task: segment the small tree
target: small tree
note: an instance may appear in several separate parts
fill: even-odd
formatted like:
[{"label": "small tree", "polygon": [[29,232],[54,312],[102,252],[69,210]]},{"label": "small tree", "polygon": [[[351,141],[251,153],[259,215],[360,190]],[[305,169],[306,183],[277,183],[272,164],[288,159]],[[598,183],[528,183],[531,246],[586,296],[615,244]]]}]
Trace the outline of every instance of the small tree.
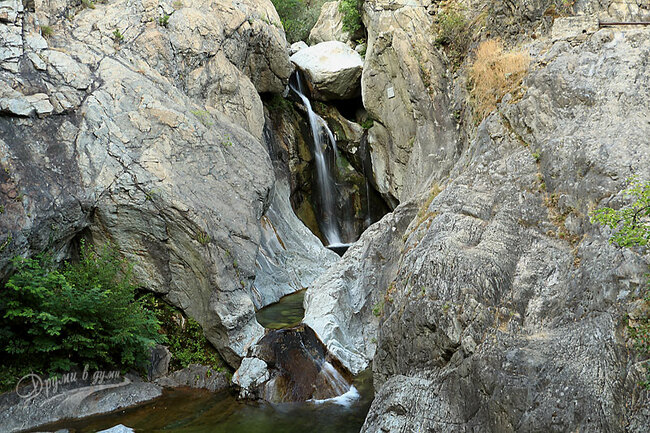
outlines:
[{"label": "small tree", "polygon": [[361,9],[363,2],[362,0],[340,0],[339,5],[339,10],[343,15],[342,26],[344,30],[351,33],[355,33],[360,29],[362,24],[361,13]]}]

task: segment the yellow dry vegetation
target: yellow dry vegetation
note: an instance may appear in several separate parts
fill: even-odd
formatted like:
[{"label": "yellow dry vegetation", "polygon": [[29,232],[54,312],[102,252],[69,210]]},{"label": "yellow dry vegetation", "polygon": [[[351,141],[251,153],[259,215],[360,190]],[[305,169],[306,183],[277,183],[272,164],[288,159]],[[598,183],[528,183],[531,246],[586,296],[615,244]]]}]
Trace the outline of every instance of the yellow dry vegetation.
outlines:
[{"label": "yellow dry vegetation", "polygon": [[504,51],[502,42],[498,39],[490,39],[483,42],[476,48],[475,59],[469,70],[469,76],[472,86],[471,93],[477,118],[481,120],[496,108],[496,104],[501,101],[504,95],[511,92],[520,85],[530,63],[530,56],[522,51]]}]

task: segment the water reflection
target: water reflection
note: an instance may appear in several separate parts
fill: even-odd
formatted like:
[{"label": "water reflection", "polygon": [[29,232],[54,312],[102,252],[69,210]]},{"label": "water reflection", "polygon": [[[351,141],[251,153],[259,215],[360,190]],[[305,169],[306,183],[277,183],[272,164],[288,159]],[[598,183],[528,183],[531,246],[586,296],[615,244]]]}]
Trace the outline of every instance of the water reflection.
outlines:
[{"label": "water reflection", "polygon": [[305,289],[298,292],[285,296],[279,302],[270,305],[259,310],[256,314],[257,321],[264,327],[268,329],[280,329],[294,327],[300,324],[304,316],[303,302],[305,294]]}]

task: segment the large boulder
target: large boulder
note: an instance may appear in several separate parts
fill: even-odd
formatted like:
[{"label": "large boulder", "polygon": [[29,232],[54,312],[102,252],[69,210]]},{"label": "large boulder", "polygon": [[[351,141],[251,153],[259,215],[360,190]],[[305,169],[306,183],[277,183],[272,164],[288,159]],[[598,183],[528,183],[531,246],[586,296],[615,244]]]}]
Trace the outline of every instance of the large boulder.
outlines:
[{"label": "large boulder", "polygon": [[304,73],[313,97],[323,101],[354,98],[359,95],[359,84],[364,62],[358,53],[343,43],[335,41],[321,43],[299,51],[290,57],[291,61]]}]

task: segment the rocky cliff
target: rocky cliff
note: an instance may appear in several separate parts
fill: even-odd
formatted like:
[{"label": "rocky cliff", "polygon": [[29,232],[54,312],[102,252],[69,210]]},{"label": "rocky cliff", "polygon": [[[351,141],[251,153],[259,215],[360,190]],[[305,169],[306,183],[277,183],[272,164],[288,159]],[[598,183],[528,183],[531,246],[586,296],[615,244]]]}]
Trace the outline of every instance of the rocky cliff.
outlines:
[{"label": "rocky cliff", "polygon": [[[199,321],[207,336],[234,368],[264,334],[253,312],[288,293],[307,286],[305,323],[325,345],[318,348],[354,374],[372,366],[377,395],[365,423],[363,432],[646,431],[650,423],[649,392],[638,384],[644,377],[644,361],[628,342],[627,320],[642,314],[640,301],[650,258],[639,251],[616,248],[608,242],[609,232],[589,222],[590,210],[622,204],[621,191],[630,175],[650,181],[650,75],[650,32],[647,27],[599,28],[598,20],[647,20],[647,3],[603,0],[503,2],[499,1],[365,0],[362,13],[368,43],[364,59],[354,64],[361,97],[338,105],[331,93],[320,113],[342,130],[342,151],[394,210],[368,229],[339,261],[295,217],[290,205],[308,182],[304,169],[310,159],[295,111],[265,110],[262,99],[283,92],[293,68],[280,21],[269,0],[175,2],[127,0],[96,4],[65,0],[26,2],[0,1],[0,251],[0,280],[11,272],[10,258],[51,250],[62,260],[73,256],[80,238],[113,243],[132,262],[141,286],[160,293]],[[476,110],[468,76],[478,41],[496,38],[531,57],[527,72],[485,118]],[[340,12],[334,2],[327,6],[311,39],[350,41],[342,32]],[[241,385],[252,376],[269,379],[266,364],[250,357],[237,377]],[[453,45],[455,28],[443,23],[452,15],[470,30],[461,34],[462,53]],[[278,359],[271,343],[268,362]]]},{"label": "rocky cliff", "polygon": [[[97,243],[111,241],[131,263],[141,286],[160,293],[199,321],[205,333],[231,365],[236,366],[247,347],[264,333],[254,318],[255,307],[274,301],[287,292],[303,288],[333,259],[295,217],[289,206],[286,179],[277,183],[263,130],[265,117],[260,93],[281,93],[292,70],[280,21],[270,1],[113,1],[106,3],[63,1],[22,3],[14,0],[0,2],[0,165],[0,276],[7,277],[11,257],[53,250],[60,260],[71,256],[79,238],[89,236]],[[276,251],[269,233],[275,230],[286,239]],[[271,269],[282,262],[284,277]]]},{"label": "rocky cliff", "polygon": [[647,63],[650,47],[650,32],[645,28],[598,28],[598,17],[640,19],[645,9],[622,12],[611,2],[577,2],[573,10],[558,13],[554,2],[542,1],[504,8],[497,2],[467,2],[466,16],[477,31],[472,37],[498,36],[530,54],[532,61],[525,79],[483,122],[475,123],[466,80],[470,59],[458,66],[436,39],[436,24],[442,10],[436,1],[364,1],[364,21],[369,36],[362,81],[363,104],[376,120],[369,133],[375,180],[384,193],[402,202],[395,211],[370,228],[338,264],[322,275],[306,293],[306,320],[331,350],[353,373],[372,365],[377,393],[363,432],[458,431],[645,431],[650,423],[648,392],[639,385],[645,375],[643,363],[626,339],[627,315],[639,314],[637,299],[644,289],[649,257],[608,244],[609,233],[590,223],[588,213],[599,206],[621,204],[620,192],[630,175],[650,180],[649,104]]}]

